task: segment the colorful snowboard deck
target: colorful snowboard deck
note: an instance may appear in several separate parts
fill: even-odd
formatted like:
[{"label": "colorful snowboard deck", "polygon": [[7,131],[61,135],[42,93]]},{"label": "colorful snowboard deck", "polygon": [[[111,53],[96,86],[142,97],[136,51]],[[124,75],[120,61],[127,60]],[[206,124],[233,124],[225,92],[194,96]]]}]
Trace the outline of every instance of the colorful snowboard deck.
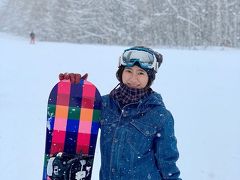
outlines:
[{"label": "colorful snowboard deck", "polygon": [[90,82],[81,80],[79,84],[73,84],[68,81],[64,80],[56,84],[52,90],[48,99],[47,120],[46,136],[45,155],[44,165],[43,180],[51,179],[47,175],[47,164],[50,157],[59,152],[62,152],[73,155],[76,154],[82,154],[86,156],[94,156],[96,145],[97,138],[99,127],[100,122],[99,122],[101,107],[101,96],[99,92],[95,86]]}]

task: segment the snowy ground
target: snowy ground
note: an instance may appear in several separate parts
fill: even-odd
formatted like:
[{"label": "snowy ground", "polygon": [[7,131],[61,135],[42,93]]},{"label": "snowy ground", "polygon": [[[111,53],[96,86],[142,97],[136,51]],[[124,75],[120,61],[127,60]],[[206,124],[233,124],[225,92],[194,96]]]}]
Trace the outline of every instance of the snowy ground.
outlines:
[{"label": "snowy ground", "polygon": [[[175,128],[180,154],[178,164],[184,180],[235,180],[239,178],[240,156],[240,115],[239,111],[240,93],[240,50],[214,48],[206,50],[189,50],[157,48],[164,56],[164,61],[152,89],[161,93],[166,105],[175,116]],[[0,136],[0,180],[7,180],[19,179],[24,180],[41,180],[45,139],[46,109],[48,96],[52,87],[58,80],[58,73],[63,72],[72,72],[89,73],[89,80],[96,84],[102,95],[108,93],[117,83],[115,76],[117,68],[117,59],[125,47],[90,45],[82,45],[63,43],[38,42],[34,45],[29,44],[28,40],[0,33],[0,83],[0,113],[1,117]],[[97,146],[96,158],[93,177],[97,180],[100,163],[100,156],[99,149]]]}]

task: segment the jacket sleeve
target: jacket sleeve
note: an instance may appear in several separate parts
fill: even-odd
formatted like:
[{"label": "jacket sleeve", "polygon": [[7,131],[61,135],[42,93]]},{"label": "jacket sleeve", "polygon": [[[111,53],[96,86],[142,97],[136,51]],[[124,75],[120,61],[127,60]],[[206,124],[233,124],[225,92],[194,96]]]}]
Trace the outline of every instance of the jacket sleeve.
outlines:
[{"label": "jacket sleeve", "polygon": [[166,113],[162,114],[164,119],[162,126],[157,134],[154,146],[156,162],[160,173],[163,179],[166,180],[182,180],[178,177],[180,176],[180,172],[177,166],[176,165],[176,161],[177,161],[179,157],[179,153],[177,147],[177,142],[176,138],[174,134],[174,120],[170,112],[166,110]]}]

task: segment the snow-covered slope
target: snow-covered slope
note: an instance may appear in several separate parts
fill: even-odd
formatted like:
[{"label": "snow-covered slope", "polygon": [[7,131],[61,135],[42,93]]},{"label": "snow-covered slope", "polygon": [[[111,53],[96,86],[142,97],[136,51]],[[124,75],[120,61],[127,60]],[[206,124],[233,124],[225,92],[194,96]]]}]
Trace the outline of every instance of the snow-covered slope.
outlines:
[{"label": "snow-covered slope", "polygon": [[[184,180],[229,180],[238,179],[238,174],[240,162],[240,116],[239,111],[240,93],[240,50],[231,49],[223,50],[214,49],[210,50],[194,50],[168,49],[156,48],[164,55],[164,61],[152,88],[161,93],[167,107],[172,113],[175,119],[175,128],[180,154],[180,158],[178,162]],[[125,47],[90,45],[82,45],[62,43],[38,42],[34,45],[29,44],[28,40],[4,34],[0,34],[0,112],[1,117],[0,134],[0,179],[5,180],[19,179],[26,180],[40,180],[42,175],[43,158],[45,139],[46,110],[48,96],[52,87],[58,80],[58,73],[63,72],[70,72],[89,73],[89,80],[95,84],[103,95],[107,93],[118,83],[115,77],[118,57]],[[99,147],[97,147],[96,157],[93,178],[97,180],[100,163],[100,156]]]}]

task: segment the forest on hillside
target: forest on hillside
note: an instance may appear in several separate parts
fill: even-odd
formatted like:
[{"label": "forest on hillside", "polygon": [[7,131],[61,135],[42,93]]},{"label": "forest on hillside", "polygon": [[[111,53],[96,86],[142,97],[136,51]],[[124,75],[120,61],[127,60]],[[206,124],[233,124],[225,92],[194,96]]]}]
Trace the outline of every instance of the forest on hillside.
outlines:
[{"label": "forest on hillside", "polygon": [[96,44],[121,45],[140,45],[161,46],[176,47],[215,46],[240,47],[240,0],[203,0],[199,1],[193,0],[60,0],[20,0],[1,0],[0,13],[0,31],[7,32],[22,36],[28,36],[31,30],[35,32],[38,40]]}]

